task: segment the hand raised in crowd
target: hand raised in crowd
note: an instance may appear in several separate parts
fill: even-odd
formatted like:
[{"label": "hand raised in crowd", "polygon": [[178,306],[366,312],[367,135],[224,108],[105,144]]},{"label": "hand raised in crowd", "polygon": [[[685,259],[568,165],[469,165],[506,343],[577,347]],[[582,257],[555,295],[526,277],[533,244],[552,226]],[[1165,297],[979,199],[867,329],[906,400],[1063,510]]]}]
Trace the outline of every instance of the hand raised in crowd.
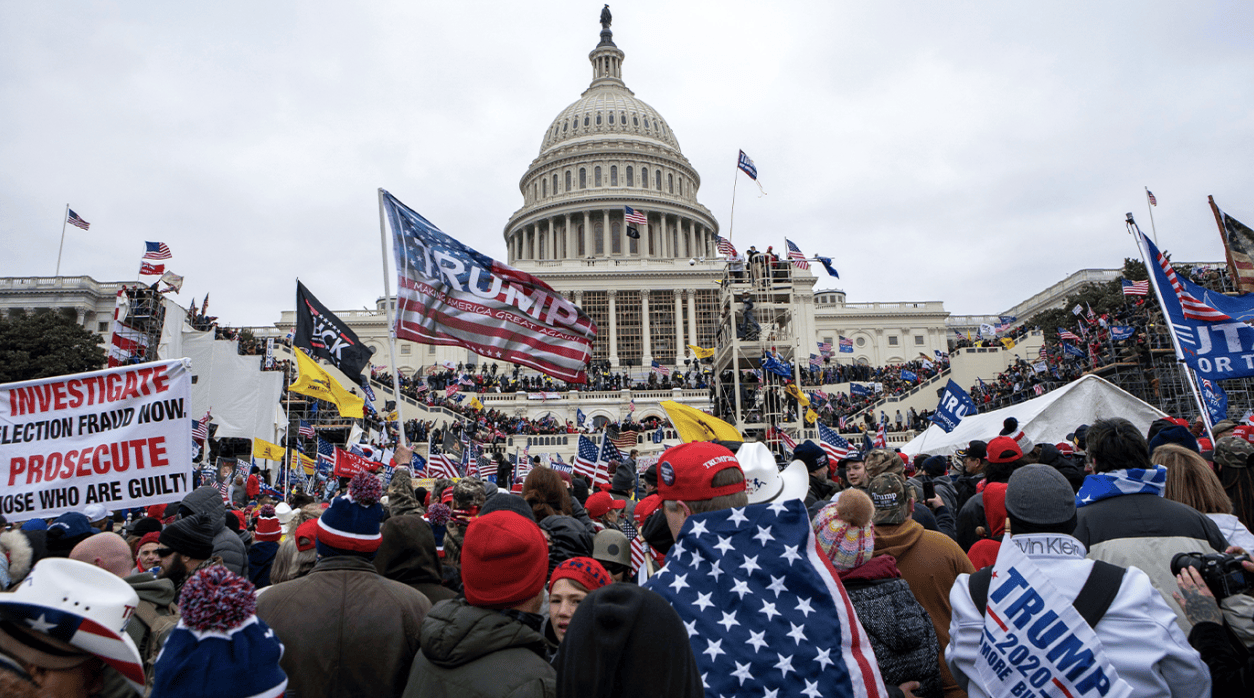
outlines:
[{"label": "hand raised in crowd", "polygon": [[1196,569],[1192,567],[1185,567],[1177,577],[1179,591],[1173,592],[1173,596],[1184,612],[1190,623],[1194,625],[1203,622],[1211,622],[1223,625],[1223,618],[1215,598]]}]

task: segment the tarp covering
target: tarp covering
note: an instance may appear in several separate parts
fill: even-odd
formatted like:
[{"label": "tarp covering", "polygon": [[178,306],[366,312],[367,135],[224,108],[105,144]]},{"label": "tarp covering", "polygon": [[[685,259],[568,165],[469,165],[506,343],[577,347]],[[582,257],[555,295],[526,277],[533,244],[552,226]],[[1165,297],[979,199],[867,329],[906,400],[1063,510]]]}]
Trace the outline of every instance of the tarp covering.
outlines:
[{"label": "tarp covering", "polygon": [[991,412],[964,417],[954,430],[948,434],[934,424],[900,449],[911,457],[916,454],[949,455],[964,447],[972,440],[990,440],[998,435],[1006,418],[1015,417],[1026,434],[1035,443],[1058,443],[1082,424],[1091,424],[1098,419],[1116,417],[1127,419],[1144,433],[1154,420],[1164,417],[1164,413],[1098,376],[1087,375],[1069,384],[1037,398]]},{"label": "tarp covering", "polygon": [[276,439],[276,409],[282,393],[283,373],[279,371],[260,371],[262,355],[239,356],[237,341],[214,340],[212,332],[190,332],[183,335],[183,354],[192,360],[193,381],[190,413],[196,420],[212,409],[212,423],[217,425],[216,438],[259,438],[272,441]]}]

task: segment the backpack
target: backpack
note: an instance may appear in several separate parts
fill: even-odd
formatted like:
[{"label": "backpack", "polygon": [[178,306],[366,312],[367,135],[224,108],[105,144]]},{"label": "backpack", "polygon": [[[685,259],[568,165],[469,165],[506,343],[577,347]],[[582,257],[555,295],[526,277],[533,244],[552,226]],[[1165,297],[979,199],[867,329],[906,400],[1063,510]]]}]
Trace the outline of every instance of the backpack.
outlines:
[{"label": "backpack", "polygon": [[[1094,564],[1086,581],[1072,604],[1091,628],[1095,628],[1117,596],[1126,572],[1125,568],[1098,560]],[[988,566],[970,575],[968,585],[972,600],[980,611],[981,616],[985,615],[988,593],[993,567]]]},{"label": "backpack", "polygon": [[133,615],[145,628],[143,639],[138,648],[143,661],[147,688],[151,690],[153,679],[155,662],[168,636],[180,620],[180,612],[178,606],[172,603],[162,609],[150,601],[140,600]]}]

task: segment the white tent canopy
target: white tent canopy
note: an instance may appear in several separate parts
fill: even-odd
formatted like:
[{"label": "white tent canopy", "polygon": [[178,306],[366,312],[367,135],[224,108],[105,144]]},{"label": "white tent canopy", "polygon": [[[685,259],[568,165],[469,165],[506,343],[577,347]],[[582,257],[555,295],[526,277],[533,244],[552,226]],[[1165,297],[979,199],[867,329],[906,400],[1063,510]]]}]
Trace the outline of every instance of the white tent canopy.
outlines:
[{"label": "white tent canopy", "polygon": [[1127,419],[1144,433],[1153,421],[1165,417],[1164,413],[1096,375],[1086,375],[1070,384],[1037,398],[991,412],[964,417],[952,432],[946,433],[934,424],[900,449],[911,456],[921,453],[949,456],[973,440],[989,441],[998,435],[1006,418],[1015,417],[1030,440],[1035,443],[1058,443],[1082,424],[1090,424],[1099,419],[1117,417]]}]

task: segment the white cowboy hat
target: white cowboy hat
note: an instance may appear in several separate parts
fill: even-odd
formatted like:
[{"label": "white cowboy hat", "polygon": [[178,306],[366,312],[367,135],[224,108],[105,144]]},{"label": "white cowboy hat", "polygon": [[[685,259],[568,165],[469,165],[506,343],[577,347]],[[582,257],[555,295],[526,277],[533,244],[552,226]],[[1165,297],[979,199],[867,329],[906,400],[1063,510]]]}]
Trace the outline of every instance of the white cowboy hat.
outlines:
[{"label": "white cowboy hat", "polygon": [[[119,672],[142,695],[145,679],[141,657],[126,628],[138,602],[138,596],[128,583],[113,574],[93,565],[65,558],[47,558],[37,563],[24,581],[10,593],[0,593],[0,617],[16,626],[18,634],[24,631],[38,633],[47,637],[39,638],[41,644],[94,655]],[[7,649],[21,654],[28,650],[43,657],[49,655],[19,636],[4,635],[3,641]],[[77,665],[72,657],[65,657],[64,668]]]},{"label": "white cowboy hat", "polygon": [[766,444],[759,442],[746,442],[740,446],[736,454],[745,476],[746,490],[750,504],[793,499],[804,500],[809,487],[808,473],[803,462],[795,460],[781,472],[777,466],[773,456]]}]

